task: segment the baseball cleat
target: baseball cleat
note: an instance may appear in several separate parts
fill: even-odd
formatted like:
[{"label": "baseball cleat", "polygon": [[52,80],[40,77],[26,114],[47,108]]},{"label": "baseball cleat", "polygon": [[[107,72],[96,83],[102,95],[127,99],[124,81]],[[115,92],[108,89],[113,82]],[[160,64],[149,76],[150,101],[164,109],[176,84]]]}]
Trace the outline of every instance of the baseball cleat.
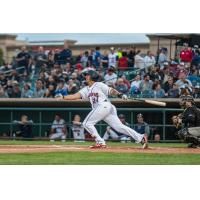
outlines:
[{"label": "baseball cleat", "polygon": [[142,146],[143,149],[147,149],[148,147],[148,140],[146,135],[145,134],[141,142]]},{"label": "baseball cleat", "polygon": [[95,143],[97,144],[90,146],[90,148],[95,149],[100,149],[108,147],[106,145],[106,144]]}]

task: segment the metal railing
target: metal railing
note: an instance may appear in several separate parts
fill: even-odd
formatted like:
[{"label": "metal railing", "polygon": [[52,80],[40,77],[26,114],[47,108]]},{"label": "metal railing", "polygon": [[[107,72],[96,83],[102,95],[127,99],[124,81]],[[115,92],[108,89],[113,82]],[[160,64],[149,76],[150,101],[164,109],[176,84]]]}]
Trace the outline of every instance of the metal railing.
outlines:
[{"label": "metal railing", "polygon": [[[83,122],[84,118],[91,110],[90,108],[72,108],[74,107],[68,108],[43,108],[35,107],[37,108],[9,107],[1,107],[0,110],[2,116],[0,119],[0,134],[2,135],[3,132],[7,132],[10,138],[14,137],[13,136],[13,132],[16,128],[16,125],[12,122],[15,120],[19,120],[22,114],[26,114],[29,118],[33,120],[33,135],[40,139],[47,137],[46,130],[50,130],[55,114],[59,113],[66,122],[67,127],[71,126],[72,120],[73,115],[77,114],[81,115],[82,120]],[[161,136],[161,140],[168,140],[169,128],[173,127],[170,120],[173,115],[181,112],[181,109],[161,108],[118,108],[118,113],[122,113],[126,114],[126,119],[133,129],[136,119],[136,114],[141,113],[145,116],[145,121],[149,124],[150,128],[154,127],[159,129],[159,133]],[[96,126],[101,136],[104,134],[107,124],[101,121]],[[70,127],[68,135],[69,134],[68,138],[72,140],[72,133]],[[149,139],[153,139],[151,135]]]}]

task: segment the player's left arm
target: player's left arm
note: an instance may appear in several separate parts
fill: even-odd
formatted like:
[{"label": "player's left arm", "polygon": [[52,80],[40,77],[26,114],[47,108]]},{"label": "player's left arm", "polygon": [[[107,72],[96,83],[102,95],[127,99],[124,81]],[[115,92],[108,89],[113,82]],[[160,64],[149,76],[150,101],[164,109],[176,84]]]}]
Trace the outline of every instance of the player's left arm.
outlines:
[{"label": "player's left arm", "polygon": [[113,95],[126,100],[128,99],[127,95],[123,94],[119,92],[115,89],[114,88],[110,88],[109,90],[109,94],[112,95]]},{"label": "player's left arm", "polygon": [[55,98],[59,100],[76,100],[81,99],[81,95],[80,92],[77,92],[77,93],[70,95],[64,96],[60,95],[56,95]]},{"label": "player's left arm", "polygon": [[113,88],[109,88],[109,94],[112,95],[117,96],[121,94],[121,93],[117,91],[117,90]]}]

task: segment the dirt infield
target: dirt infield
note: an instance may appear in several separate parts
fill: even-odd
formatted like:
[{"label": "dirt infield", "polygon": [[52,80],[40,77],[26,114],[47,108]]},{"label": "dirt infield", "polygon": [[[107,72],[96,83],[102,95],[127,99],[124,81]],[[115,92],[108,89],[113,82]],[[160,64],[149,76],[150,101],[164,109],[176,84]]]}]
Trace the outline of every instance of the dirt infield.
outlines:
[{"label": "dirt infield", "polygon": [[135,147],[109,147],[105,149],[89,149],[91,148],[85,146],[71,145],[0,145],[0,154],[5,153],[35,153],[56,152],[78,152],[82,151],[91,152],[105,152],[126,153],[147,153],[176,154],[182,153],[187,154],[200,154],[200,149],[193,149],[177,147],[170,147],[172,148],[166,147],[151,147],[148,149],[143,149]]}]

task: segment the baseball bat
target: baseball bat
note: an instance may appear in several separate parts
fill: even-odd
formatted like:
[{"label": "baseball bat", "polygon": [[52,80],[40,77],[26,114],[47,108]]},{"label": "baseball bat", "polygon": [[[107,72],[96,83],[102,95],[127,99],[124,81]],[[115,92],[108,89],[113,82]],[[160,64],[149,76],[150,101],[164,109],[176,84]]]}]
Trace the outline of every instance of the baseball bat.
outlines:
[{"label": "baseball bat", "polygon": [[164,107],[166,106],[166,102],[157,101],[155,100],[151,100],[141,99],[133,98],[133,100],[135,100],[143,102],[150,104],[159,106]]}]

